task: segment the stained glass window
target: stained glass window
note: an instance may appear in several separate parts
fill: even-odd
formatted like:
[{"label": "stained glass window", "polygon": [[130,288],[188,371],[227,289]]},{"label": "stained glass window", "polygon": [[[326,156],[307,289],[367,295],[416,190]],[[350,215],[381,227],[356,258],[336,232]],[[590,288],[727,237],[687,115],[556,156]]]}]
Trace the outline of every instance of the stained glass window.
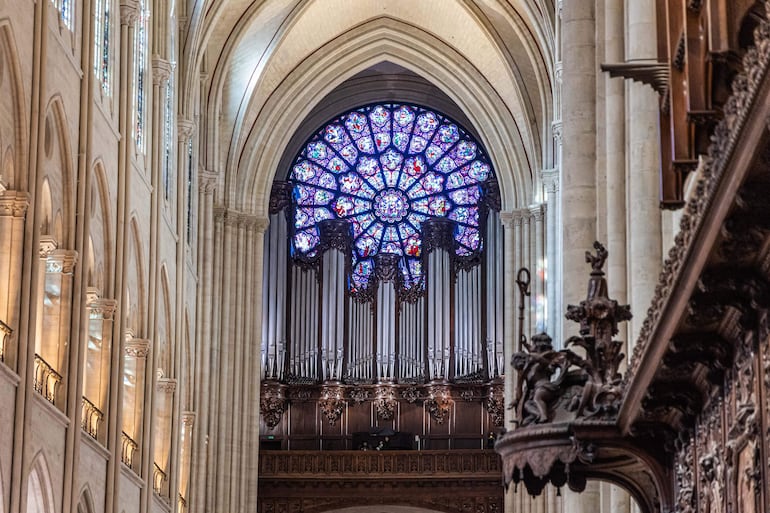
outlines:
[{"label": "stained glass window", "polygon": [[94,56],[94,70],[97,78],[100,82],[103,94],[110,95],[111,70],[110,61],[110,31],[111,25],[110,4],[112,0],[97,0],[95,7],[94,42],[95,47]]},{"label": "stained glass window", "polygon": [[293,227],[292,250],[297,257],[314,258],[320,239],[318,223],[326,219],[346,219],[351,223],[353,236],[351,290],[361,290],[367,287],[374,265],[373,257],[380,252],[400,255],[404,287],[421,287],[423,283],[421,226],[429,217],[447,217],[455,222],[455,238],[458,256],[469,256],[482,250],[483,241],[479,228],[480,204],[483,194],[482,183],[492,176],[492,168],[481,146],[458,124],[442,114],[420,106],[403,104],[376,104],[353,110],[334,119],[320,130],[307,142],[294,162],[290,176],[293,186]]},{"label": "stained glass window", "polygon": [[135,99],[135,124],[134,135],[138,151],[143,153],[145,149],[145,112],[146,108],[145,103],[145,87],[147,56],[148,32],[149,11],[146,7],[146,2],[142,1],[139,10],[139,18],[135,34],[135,82],[134,82],[136,98]]},{"label": "stained glass window", "polygon": [[51,0],[52,2],[59,12],[60,18],[63,23],[69,30],[73,30],[73,22],[74,0]]}]

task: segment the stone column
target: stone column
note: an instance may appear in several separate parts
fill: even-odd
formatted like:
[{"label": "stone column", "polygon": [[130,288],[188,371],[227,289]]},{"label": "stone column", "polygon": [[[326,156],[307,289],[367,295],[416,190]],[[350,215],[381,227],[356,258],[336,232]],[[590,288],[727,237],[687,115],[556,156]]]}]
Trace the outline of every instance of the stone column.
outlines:
[{"label": "stone column", "polygon": [[89,428],[89,433],[100,441],[104,441],[103,437],[102,420],[108,416],[108,397],[111,369],[112,347],[112,334],[115,308],[117,304],[116,300],[99,298],[95,291],[89,291],[86,307],[88,318],[88,325],[85,356],[85,367],[83,377],[83,396],[91,402],[98,412],[93,412],[95,425],[89,422],[88,426],[94,427],[93,433]]},{"label": "stone column", "polygon": [[[515,283],[516,276],[515,259],[514,212],[500,212],[500,218],[504,231],[504,282],[506,286],[504,290],[504,324],[507,328],[504,332],[504,364],[500,371],[501,375],[505,376],[504,383],[504,404],[508,405],[513,400],[515,377],[509,364],[511,356],[515,351],[516,331],[513,327],[515,326]],[[505,513],[513,513],[515,496],[511,486],[505,493],[504,504]],[[504,408],[504,429],[511,429],[514,413],[512,409]]]},{"label": "stone column", "polygon": [[533,220],[534,228],[534,243],[533,248],[535,256],[532,263],[533,277],[532,292],[534,309],[532,326],[535,332],[542,332],[545,328],[545,262],[546,258],[545,251],[545,244],[544,227],[546,212],[546,204],[541,204],[530,207],[530,212]]},{"label": "stone column", "polygon": [[[606,73],[602,76],[605,81],[606,99],[605,120],[606,128],[606,161],[607,237],[606,246],[609,253],[606,270],[610,296],[622,304],[627,304],[626,234],[627,214],[626,205],[625,102],[625,86],[623,80],[610,78]],[[604,63],[618,63],[624,61],[624,0],[607,0],[605,4],[605,50]],[[626,342],[629,323],[623,323],[619,337]]]},{"label": "stone column", "polygon": [[[13,331],[18,330],[19,306],[21,299],[21,284],[25,218],[29,202],[29,195],[24,192],[5,190],[0,193],[0,292],[0,321],[4,322]],[[16,346],[7,342],[3,350],[3,360],[10,368],[15,369],[17,359]]]},{"label": "stone column", "polygon": [[[596,234],[596,103],[595,98],[597,69],[595,51],[595,22],[594,1],[563,1],[561,21],[563,75],[562,98],[562,121],[563,129],[561,183],[562,240],[561,247],[562,263],[561,276],[557,277],[562,286],[562,300],[567,304],[579,302],[585,295],[583,278],[586,274],[584,252],[592,247]],[[563,324],[567,321],[562,320],[563,330],[572,328]]]},{"label": "stone column", "polygon": [[191,457],[193,430],[196,416],[195,412],[187,411],[182,413],[182,426],[180,450],[180,474],[178,495],[179,509],[179,513],[184,513],[187,509],[188,489],[190,480],[191,466]]},{"label": "stone column", "polygon": [[[169,465],[169,457],[171,445],[172,427],[172,417],[175,392],[178,380],[159,376],[156,381],[154,401],[154,442],[153,453],[154,463],[164,472],[163,481],[168,481]],[[170,490],[166,490],[165,484],[159,476],[153,476],[153,484],[156,492],[165,496],[166,492],[171,496]]]},{"label": "stone column", "polygon": [[[629,300],[635,317],[630,322],[631,327],[629,351],[637,336],[652,298],[661,268],[661,216],[659,208],[659,140],[658,119],[659,111],[657,94],[649,86],[629,81],[627,85],[629,111],[626,119],[628,135],[628,156],[629,168],[627,172],[628,212],[634,216],[628,223]],[[656,32],[655,0],[626,0],[627,39],[626,46],[626,60],[657,60],[657,46],[655,38],[649,37]]]},{"label": "stone column", "polygon": [[[123,408],[122,428],[124,433],[130,437],[140,447],[142,442],[141,438],[142,434],[144,407],[144,387],[146,376],[146,362],[151,344],[150,340],[134,338],[129,334],[126,339],[124,347]],[[136,464],[133,460],[134,451],[124,452],[124,462],[132,468],[137,469]],[[126,389],[129,385],[133,389]]]},{"label": "stone column", "polygon": [[547,306],[545,314],[546,318],[546,330],[556,343],[561,344],[561,339],[559,335],[561,325],[559,303],[557,296],[557,275],[555,271],[558,266],[558,236],[557,232],[558,222],[558,213],[559,169],[542,170],[541,175],[546,195],[546,234],[545,285]]}]

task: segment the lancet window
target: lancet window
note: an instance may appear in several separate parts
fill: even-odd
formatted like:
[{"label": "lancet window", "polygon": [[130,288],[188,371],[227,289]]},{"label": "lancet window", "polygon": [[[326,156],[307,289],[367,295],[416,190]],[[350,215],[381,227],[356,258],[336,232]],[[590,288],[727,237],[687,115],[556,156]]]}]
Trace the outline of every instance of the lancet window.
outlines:
[{"label": "lancet window", "polygon": [[502,295],[495,292],[495,285],[502,277],[502,231],[498,220],[499,196],[493,168],[483,148],[468,131],[447,116],[428,108],[409,104],[385,103],[364,106],[338,116],[318,130],[294,159],[287,181],[276,181],[271,200],[271,221],[265,240],[266,251],[262,348],[264,378],[296,383],[339,381],[350,383],[455,381],[483,383],[502,372]]},{"label": "lancet window", "polygon": [[111,86],[112,74],[110,54],[111,14],[110,4],[112,0],[96,0],[95,6],[94,31],[94,71],[101,88],[103,94],[107,96],[111,94]]},{"label": "lancet window", "polygon": [[135,106],[134,135],[137,151],[143,154],[145,149],[146,115],[146,78],[147,56],[148,34],[148,24],[150,13],[145,1],[140,3],[139,18],[135,31],[134,76]]}]

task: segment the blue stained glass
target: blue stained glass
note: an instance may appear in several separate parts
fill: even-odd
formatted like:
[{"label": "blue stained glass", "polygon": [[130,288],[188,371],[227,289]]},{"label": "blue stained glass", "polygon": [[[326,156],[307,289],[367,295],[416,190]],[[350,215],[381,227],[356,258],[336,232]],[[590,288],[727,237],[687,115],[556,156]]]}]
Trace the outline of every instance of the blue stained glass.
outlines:
[{"label": "blue stained glass", "polygon": [[320,241],[317,223],[326,219],[346,219],[351,223],[353,239],[350,286],[353,292],[367,288],[374,268],[373,256],[381,252],[401,255],[401,271],[404,287],[423,286],[421,227],[424,221],[433,216],[447,217],[456,223],[455,234],[458,255],[466,256],[482,249],[483,241],[479,226],[479,204],[483,194],[480,183],[494,176],[489,161],[478,143],[461,127],[441,114],[419,106],[399,104],[377,104],[356,109],[335,118],[316,133],[305,145],[294,163],[290,177],[294,184],[294,214],[292,248],[309,259],[317,255]]}]

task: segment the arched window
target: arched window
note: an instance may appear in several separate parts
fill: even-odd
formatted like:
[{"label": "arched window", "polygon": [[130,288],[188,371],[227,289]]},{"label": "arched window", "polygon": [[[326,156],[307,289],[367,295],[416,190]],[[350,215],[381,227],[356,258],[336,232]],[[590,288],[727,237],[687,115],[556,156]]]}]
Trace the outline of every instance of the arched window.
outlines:
[{"label": "arched window", "polygon": [[497,328],[502,317],[502,297],[494,291],[502,276],[502,233],[498,219],[499,195],[492,166],[483,148],[468,131],[447,116],[425,107],[395,102],[363,106],[336,117],[315,132],[294,159],[286,181],[273,184],[270,226],[266,235],[263,304],[263,377],[297,383],[340,381],[351,384],[384,382],[421,383],[439,379],[454,382],[484,382],[502,373],[502,332]]},{"label": "arched window", "polygon": [[94,47],[94,72],[101,85],[102,93],[106,96],[111,95],[111,79],[112,75],[110,54],[111,50],[110,44],[111,24],[111,12],[110,5],[112,0],[96,0],[95,4]]},{"label": "arched window", "polygon": [[134,54],[134,59],[135,117],[134,136],[137,150],[140,154],[145,152],[146,112],[145,97],[147,56],[148,34],[148,22],[150,14],[145,1],[141,1],[140,5],[138,22],[135,33]]},{"label": "arched window", "polygon": [[163,169],[162,180],[164,199],[167,203],[170,197],[171,181],[172,151],[173,149],[173,101],[174,79],[174,72],[172,68],[169,79],[166,84],[164,103],[163,120],[164,125],[163,134]]}]

